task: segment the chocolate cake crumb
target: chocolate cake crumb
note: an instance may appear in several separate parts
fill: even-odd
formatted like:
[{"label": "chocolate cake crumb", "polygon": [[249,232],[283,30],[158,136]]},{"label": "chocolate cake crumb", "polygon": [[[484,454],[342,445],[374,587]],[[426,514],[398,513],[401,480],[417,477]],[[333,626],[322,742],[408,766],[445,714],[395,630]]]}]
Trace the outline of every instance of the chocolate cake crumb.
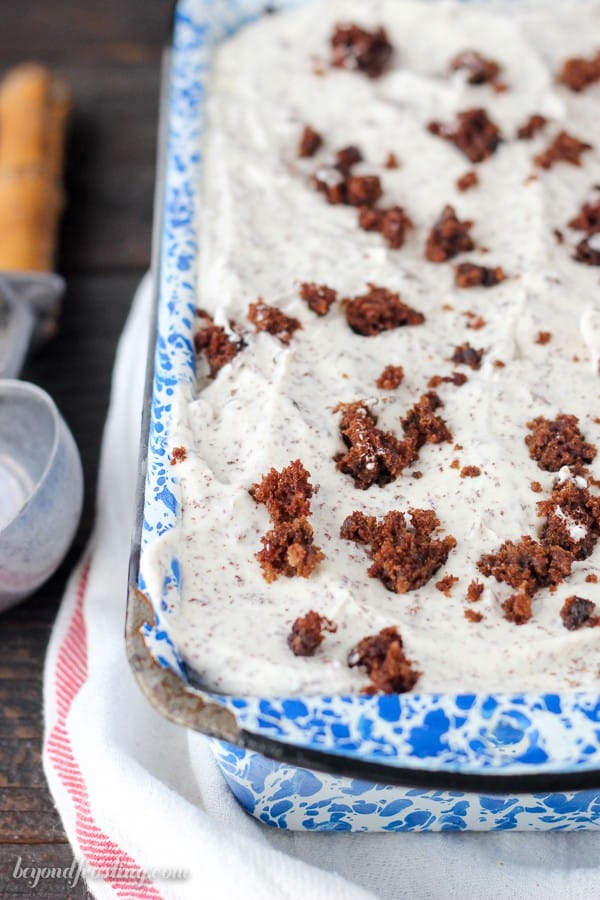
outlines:
[{"label": "chocolate cake crumb", "polygon": [[323,144],[323,137],[308,124],[304,128],[298,146],[298,156],[301,158],[308,158],[314,156]]},{"label": "chocolate cake crumb", "polygon": [[305,616],[298,617],[293,623],[287,642],[295,656],[312,656],[323,641],[325,636],[324,632],[336,632],[337,626],[330,620],[311,609]]},{"label": "chocolate cake crumb", "polygon": [[539,114],[533,114],[517,129],[517,138],[521,140],[532,140],[547,124],[547,118]]},{"label": "chocolate cake crumb", "polygon": [[390,364],[386,366],[376,381],[376,386],[383,390],[393,390],[400,386],[404,377],[404,371],[402,366],[395,366]]},{"label": "chocolate cake crumb", "polygon": [[411,477],[416,480],[420,480],[423,476],[423,474],[420,470],[416,470],[411,473]]},{"label": "chocolate cake crumb", "polygon": [[425,256],[430,262],[440,263],[452,258],[462,252],[473,250],[475,245],[469,233],[473,223],[469,220],[461,221],[457,218],[455,210],[451,205],[446,205],[431,231],[426,242]]},{"label": "chocolate cake crumb", "polygon": [[583,231],[589,234],[600,232],[600,195],[597,200],[585,202],[578,213],[568,224],[571,229]]},{"label": "chocolate cake crumb", "polygon": [[264,549],[255,554],[261,566],[264,579],[270,583],[277,579],[280,575],[287,577],[309,577],[319,562],[324,558],[324,554],[313,542],[313,529],[305,516],[279,523],[260,539]]},{"label": "chocolate cake crumb", "polygon": [[367,571],[369,576],[380,580],[388,590],[397,593],[404,593],[423,586],[446,563],[449,553],[456,545],[456,539],[451,535],[437,539],[432,536],[439,528],[440,522],[433,510],[412,509],[408,510],[409,524],[405,514],[399,511],[390,511],[380,520],[357,511],[353,512],[343,523],[340,536],[344,539],[371,546],[367,553],[372,560],[372,564]]},{"label": "chocolate cake crumb", "polygon": [[541,493],[543,489],[541,483],[538,481],[531,481],[530,486],[531,490],[535,493]]},{"label": "chocolate cake crumb", "polygon": [[453,469],[458,470],[460,467],[460,462],[458,459],[454,459],[450,464],[450,468]]},{"label": "chocolate cake crumb", "polygon": [[600,266],[600,241],[595,234],[585,238],[577,244],[573,256],[575,261],[594,266]]},{"label": "chocolate cake crumb", "polygon": [[445,376],[435,375],[430,378],[428,382],[428,388],[433,389],[444,383],[449,383],[459,387],[463,385],[468,381],[468,377],[464,373],[458,372],[453,372],[451,376]]},{"label": "chocolate cake crumb", "polygon": [[347,448],[346,452],[338,454],[335,459],[337,469],[353,478],[355,486],[364,491],[375,484],[381,487],[396,479],[404,469],[413,463],[417,457],[416,449],[412,441],[401,441],[391,432],[385,432],[375,427],[377,419],[366,404],[360,400],[354,403],[340,404],[335,408],[334,412],[342,411],[342,416],[339,427],[341,436]]},{"label": "chocolate cake crumb", "polygon": [[[523,536],[517,543],[507,539],[496,552],[483,555],[477,563],[478,570],[487,577],[493,576],[498,582],[505,583],[518,590],[520,595],[533,596],[540,588],[558,585],[571,573],[574,557],[570,552],[560,547],[539,542],[528,536]],[[512,606],[521,602],[511,598]]]},{"label": "chocolate cake crumb", "polygon": [[481,469],[477,466],[473,465],[469,465],[462,468],[460,474],[460,478],[470,478],[479,477],[481,474]]},{"label": "chocolate cake crumb", "polygon": [[472,622],[477,623],[481,622],[484,618],[482,613],[471,608],[464,609],[464,617],[468,620]]},{"label": "chocolate cake crumb", "polygon": [[413,668],[413,663],[405,657],[402,639],[395,626],[381,629],[378,634],[365,637],[348,653],[348,665],[352,667],[361,666],[365,668],[370,679],[371,684],[365,689],[365,693],[405,693],[413,688],[421,674]]},{"label": "chocolate cake crumb", "polygon": [[488,288],[495,286],[506,279],[506,275],[501,267],[497,267],[493,268],[474,264],[469,262],[465,262],[457,265],[455,269],[455,283],[458,288],[468,288],[480,286]]},{"label": "chocolate cake crumb", "polygon": [[396,206],[385,208],[373,208],[369,206],[360,206],[359,211],[359,226],[366,231],[378,231],[391,249],[399,249],[404,245],[407,230],[411,228],[413,223],[402,207]]},{"label": "chocolate cake crumb", "polygon": [[447,597],[451,596],[452,589],[455,583],[456,583],[460,580],[458,577],[451,575],[447,575],[435,583],[436,589],[441,592]]},{"label": "chocolate cake crumb", "polygon": [[277,337],[282,343],[289,344],[295,331],[302,328],[301,324],[296,318],[290,317],[277,308],[265,304],[261,298],[256,303],[249,304],[248,318],[255,327],[257,333],[265,331],[272,335]]},{"label": "chocolate cake crumb", "polygon": [[391,170],[397,169],[401,166],[398,158],[394,152],[390,152],[386,158],[384,165],[385,168]]},{"label": "chocolate cake crumb", "polygon": [[581,166],[581,157],[584,152],[593,149],[591,144],[582,141],[563,130],[559,133],[545,150],[534,157],[534,163],[538,166],[545,169],[550,169],[556,162],[564,162],[576,166]]},{"label": "chocolate cake crumb", "polygon": [[358,334],[369,337],[397,327],[419,325],[425,321],[424,315],[409,306],[402,301],[398,293],[394,293],[385,288],[369,284],[369,290],[366,294],[343,300],[344,309],[347,321],[353,331]]},{"label": "chocolate cake crumb", "polygon": [[600,50],[595,56],[589,59],[576,57],[568,59],[565,61],[559,74],[559,81],[575,92],[581,92],[600,80]]},{"label": "chocolate cake crumb", "polygon": [[480,85],[492,82],[496,80],[500,74],[501,68],[494,60],[486,58],[478,51],[468,50],[457,55],[450,63],[450,68],[452,71],[461,70],[466,70],[468,83],[472,85]]},{"label": "chocolate cake crumb", "polygon": [[310,516],[310,500],[316,491],[310,483],[310,474],[298,458],[279,471],[272,467],[266,475],[263,475],[260,483],[256,483],[249,489],[249,493],[257,504],[264,504],[274,524],[280,523],[302,517]]},{"label": "chocolate cake crumb", "polygon": [[300,298],[305,301],[310,309],[317,315],[321,317],[325,316],[337,299],[337,292],[325,285],[318,285],[315,283],[305,283],[300,284]]},{"label": "chocolate cake crumb", "polygon": [[547,517],[541,535],[542,541],[548,544],[556,545],[572,553],[577,560],[584,559],[590,555],[600,535],[600,496],[592,495],[587,487],[581,487],[572,481],[562,481],[555,484],[550,499],[538,501],[538,515]]},{"label": "chocolate cake crumb", "polygon": [[174,447],[171,453],[171,457],[170,464],[172,466],[177,464],[186,460],[187,456],[187,450],[183,445],[178,447]]},{"label": "chocolate cake crumb", "polygon": [[477,349],[473,348],[468,342],[458,346],[454,349],[451,361],[458,365],[466,365],[475,370],[480,369],[483,356],[485,352],[483,348]]},{"label": "chocolate cake crumb", "polygon": [[363,161],[363,156],[360,148],[354,145],[350,145],[337,151],[336,156],[336,168],[345,175],[350,174],[353,166]]},{"label": "chocolate cake crumb", "polygon": [[429,391],[422,396],[401,421],[404,432],[410,443],[418,450],[426,443],[439,443],[452,441],[453,437],[444,419],[436,415],[435,411],[444,405],[436,391]]},{"label": "chocolate cake crumb", "polygon": [[509,621],[517,625],[521,625],[525,624],[531,619],[532,613],[532,600],[529,594],[522,592],[516,592],[501,604],[505,618]]},{"label": "chocolate cake crumb", "polygon": [[539,331],[535,339],[535,343],[541,345],[546,345],[551,341],[552,337],[552,333],[545,331]]},{"label": "chocolate cake crumb", "polygon": [[466,598],[468,602],[473,603],[478,602],[481,598],[484,591],[484,584],[476,580],[472,580],[468,587]]},{"label": "chocolate cake crumb", "polygon": [[564,236],[561,230],[557,228],[553,228],[553,234],[555,238],[556,242],[559,246],[563,244],[564,244]]},{"label": "chocolate cake crumb", "polygon": [[473,330],[481,330],[486,324],[486,320],[481,316],[471,314],[467,323],[467,328]]},{"label": "chocolate cake crumb", "polygon": [[560,611],[560,615],[565,628],[571,631],[576,630],[583,626],[594,627],[599,624],[599,617],[592,615],[595,611],[595,606],[594,602],[588,599],[572,595],[566,599]]},{"label": "chocolate cake crumb", "polygon": [[353,206],[362,207],[371,207],[380,199],[383,193],[380,178],[374,175],[351,175],[347,177],[346,186],[346,203]]},{"label": "chocolate cake crumb", "polygon": [[474,108],[462,112],[458,114],[455,124],[451,125],[445,124],[435,121],[429,124],[428,129],[431,133],[453,143],[473,163],[479,163],[489,158],[496,150],[501,140],[501,134],[495,123],[489,118],[485,109],[481,108]]},{"label": "chocolate cake crumb", "polygon": [[371,78],[379,78],[387,68],[393,52],[393,47],[388,38],[387,32],[383,27],[379,27],[373,31],[368,31],[355,24],[339,24],[335,28],[330,40],[332,51],[332,63],[335,67],[351,69],[362,73]]},{"label": "chocolate cake crumb", "polygon": [[598,583],[598,576],[595,574],[591,573],[587,575],[585,579],[586,583]]},{"label": "chocolate cake crumb", "polygon": [[[198,310],[198,316],[203,320],[203,324],[199,328],[194,335],[194,344],[197,354],[203,353],[208,363],[209,369],[209,378],[214,379],[222,368],[227,364],[245,347],[245,343],[241,337],[234,338],[228,334],[223,326],[215,325],[211,316],[202,310]],[[230,322],[231,329],[235,330],[235,323]]]},{"label": "chocolate cake crumb", "polygon": [[596,447],[592,444],[586,442],[578,426],[580,421],[573,415],[559,414],[553,421],[540,416],[526,424],[532,433],[525,438],[525,442],[529,449],[530,457],[538,462],[538,467],[546,471],[556,472],[563,466],[579,466],[592,461],[596,455]]},{"label": "chocolate cake crumb", "polygon": [[313,185],[319,192],[324,194],[328,202],[333,205],[344,204],[347,202],[347,178],[345,174],[340,171],[338,167],[332,166],[322,166],[312,177],[311,181]]},{"label": "chocolate cake crumb", "polygon": [[475,186],[479,184],[479,178],[476,171],[472,170],[459,177],[456,182],[457,189],[462,192],[466,192]]},{"label": "chocolate cake crumb", "polygon": [[501,360],[498,359],[493,361],[493,367],[498,369],[505,368],[506,364]]}]

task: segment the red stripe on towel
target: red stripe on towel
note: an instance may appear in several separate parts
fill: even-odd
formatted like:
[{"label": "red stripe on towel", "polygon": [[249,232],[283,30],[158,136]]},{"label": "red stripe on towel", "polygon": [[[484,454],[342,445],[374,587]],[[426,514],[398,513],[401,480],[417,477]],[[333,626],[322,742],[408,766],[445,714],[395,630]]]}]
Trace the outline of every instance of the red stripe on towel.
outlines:
[{"label": "red stripe on towel", "polygon": [[116,895],[124,900],[162,900],[162,896],[133,858],[123,850],[100,829],[92,815],[87,788],[76,760],[67,726],[67,718],[74,700],[87,678],[88,668],[88,652],[86,627],[83,612],[84,601],[90,568],[89,561],[84,566],[76,589],[75,608],[58,653],[55,677],[57,720],[51,731],[46,745],[49,758],[74,806],[77,839],[87,865],[95,871],[104,873],[102,880],[113,889]]}]

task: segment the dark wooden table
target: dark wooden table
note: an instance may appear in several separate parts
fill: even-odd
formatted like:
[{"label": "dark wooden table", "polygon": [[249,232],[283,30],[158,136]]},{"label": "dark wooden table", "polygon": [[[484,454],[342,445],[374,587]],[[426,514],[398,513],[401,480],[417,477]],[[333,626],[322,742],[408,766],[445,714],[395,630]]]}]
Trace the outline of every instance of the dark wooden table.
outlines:
[{"label": "dark wooden table", "polygon": [[[0,33],[0,70],[27,59],[41,60],[66,75],[73,86],[75,107],[69,143],[67,181],[69,204],[64,218],[58,267],[68,280],[59,336],[28,363],[22,377],[40,385],[54,397],[74,434],[84,463],[86,498],[81,524],[70,554],[58,573],[34,597],[0,617],[0,898],[34,895],[44,897],[68,895],[65,882],[45,880],[34,891],[25,881],[11,877],[20,855],[25,866],[70,866],[73,857],[46,785],[40,762],[42,732],[41,697],[42,668],[49,634],[69,573],[84,548],[93,523],[95,487],[102,430],[107,407],[114,352],[138,280],[149,264],[161,50],[169,36],[172,8],[171,0],[105,0],[101,3],[81,3],[74,0],[3,0]],[[80,885],[67,896],[87,897],[86,889]]]}]

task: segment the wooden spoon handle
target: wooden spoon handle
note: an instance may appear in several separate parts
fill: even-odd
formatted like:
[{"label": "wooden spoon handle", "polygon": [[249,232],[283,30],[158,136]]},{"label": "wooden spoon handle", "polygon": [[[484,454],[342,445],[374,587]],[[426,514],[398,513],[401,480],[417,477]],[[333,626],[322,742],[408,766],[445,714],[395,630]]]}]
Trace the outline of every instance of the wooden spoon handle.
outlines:
[{"label": "wooden spoon handle", "polygon": [[0,271],[52,271],[59,219],[64,203],[62,180],[66,127],[71,105],[71,92],[65,80],[39,65],[25,64],[10,71],[0,84]]}]

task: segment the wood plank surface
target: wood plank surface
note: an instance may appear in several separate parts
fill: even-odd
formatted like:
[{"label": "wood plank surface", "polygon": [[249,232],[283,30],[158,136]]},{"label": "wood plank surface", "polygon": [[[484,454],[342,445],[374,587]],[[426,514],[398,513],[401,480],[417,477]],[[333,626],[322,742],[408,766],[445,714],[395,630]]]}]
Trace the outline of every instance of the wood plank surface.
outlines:
[{"label": "wood plank surface", "polygon": [[136,285],[149,264],[151,236],[157,118],[161,52],[170,32],[173,4],[168,0],[105,0],[101,3],[81,3],[71,0],[4,0],[0,47],[0,74],[13,64],[32,59],[49,64],[69,78],[74,92],[74,113],[68,141],[67,210],[62,224],[59,269],[68,280],[58,337],[29,360],[22,377],[40,385],[54,397],[78,443],[83,462],[86,492],[83,516],[74,545],[59,571],[34,597],[0,616],[0,899],[28,897],[91,897],[81,880],[75,887],[64,879],[43,878],[35,885],[20,873],[29,867],[65,869],[74,859],[46,784],[40,758],[43,730],[41,710],[43,661],[50,632],[69,572],[83,550],[92,528],[100,442],[107,408],[115,349]]}]

